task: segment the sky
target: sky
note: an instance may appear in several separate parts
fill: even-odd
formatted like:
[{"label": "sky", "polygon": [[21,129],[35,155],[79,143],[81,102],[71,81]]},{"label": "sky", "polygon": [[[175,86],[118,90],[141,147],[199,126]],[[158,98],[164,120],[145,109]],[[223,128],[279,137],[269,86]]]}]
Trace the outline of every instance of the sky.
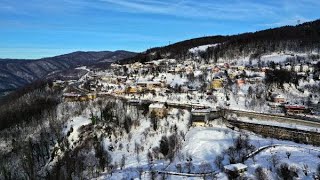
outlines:
[{"label": "sky", "polygon": [[197,37],[212,35],[227,35],[251,32],[286,25],[296,25],[298,21],[303,22],[315,20],[320,18],[320,0],[270,0],[266,1],[258,0],[0,0],[0,58],[12,58],[33,59],[58,55],[75,51],[125,50],[137,52],[144,51],[149,48],[167,45],[176,42]]}]

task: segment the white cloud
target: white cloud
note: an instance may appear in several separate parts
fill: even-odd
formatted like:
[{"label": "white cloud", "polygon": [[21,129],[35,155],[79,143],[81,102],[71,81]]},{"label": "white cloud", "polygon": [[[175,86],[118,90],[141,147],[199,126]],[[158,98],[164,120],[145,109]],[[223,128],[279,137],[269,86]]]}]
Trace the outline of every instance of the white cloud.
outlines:
[{"label": "white cloud", "polygon": [[133,13],[148,13],[169,15],[181,17],[201,18],[218,19],[232,19],[236,20],[248,18],[255,18],[261,16],[267,16],[274,15],[277,13],[274,12],[275,8],[269,5],[259,3],[243,1],[223,2],[216,2],[218,3],[210,2],[201,2],[197,1],[185,0],[166,2],[154,0],[149,1],[147,0],[98,0],[105,3],[104,9],[105,8]]}]

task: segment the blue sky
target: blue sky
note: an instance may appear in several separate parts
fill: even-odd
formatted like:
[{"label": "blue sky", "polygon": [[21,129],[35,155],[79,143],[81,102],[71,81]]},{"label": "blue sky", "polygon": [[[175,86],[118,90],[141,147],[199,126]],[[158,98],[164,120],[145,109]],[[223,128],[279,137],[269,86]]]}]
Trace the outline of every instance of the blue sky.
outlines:
[{"label": "blue sky", "polygon": [[244,32],[249,32],[285,25],[295,25],[298,19],[302,22],[314,20],[320,18],[319,10],[320,6],[320,0],[271,0],[267,1],[257,0],[162,0],[27,0],[0,0],[0,58],[25,58],[29,59],[52,56],[79,50],[89,51],[108,50],[127,50],[139,52],[151,47],[160,46],[183,40],[206,35],[219,35],[236,34]]}]

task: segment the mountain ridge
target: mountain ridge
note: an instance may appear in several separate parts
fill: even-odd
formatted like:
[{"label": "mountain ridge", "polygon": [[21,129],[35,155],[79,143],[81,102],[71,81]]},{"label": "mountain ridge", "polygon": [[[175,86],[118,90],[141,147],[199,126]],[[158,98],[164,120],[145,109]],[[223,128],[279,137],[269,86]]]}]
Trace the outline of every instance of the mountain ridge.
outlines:
[{"label": "mountain ridge", "polygon": [[43,78],[47,75],[54,72],[59,72],[75,68],[81,66],[97,64],[105,64],[135,55],[134,52],[119,50],[117,51],[78,51],[66,54],[50,57],[38,59],[29,60],[19,59],[0,59],[0,92],[14,90],[20,87],[22,87],[36,80]]}]

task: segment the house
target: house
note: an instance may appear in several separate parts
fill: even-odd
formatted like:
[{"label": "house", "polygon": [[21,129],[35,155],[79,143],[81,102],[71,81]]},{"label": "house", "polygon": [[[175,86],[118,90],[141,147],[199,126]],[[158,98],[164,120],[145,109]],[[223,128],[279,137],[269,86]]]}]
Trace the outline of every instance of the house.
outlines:
[{"label": "house", "polygon": [[175,72],[174,68],[170,68],[168,71],[168,73],[175,74]]},{"label": "house", "polygon": [[263,82],[263,78],[261,77],[253,77],[246,80],[251,84],[259,83]]},{"label": "house", "polygon": [[203,107],[197,107],[191,110],[191,116],[192,126],[199,126],[203,127],[206,126],[207,122],[208,122],[210,117],[210,113],[212,109],[211,108]]},{"label": "house", "polygon": [[238,70],[238,66],[232,65],[228,67],[232,70]]},{"label": "house", "polygon": [[125,90],[121,89],[117,89],[113,91],[115,92],[113,93],[120,95],[125,93]]},{"label": "house", "polygon": [[167,106],[166,108],[165,104],[161,103],[153,103],[149,105],[149,110],[150,114],[152,112],[154,112],[157,117],[162,118],[166,116],[167,114]]},{"label": "house", "polygon": [[216,73],[220,71],[220,68],[217,66],[216,65],[213,69],[213,73],[214,72]]},{"label": "house", "polygon": [[119,76],[117,77],[118,83],[125,83],[127,80],[128,79],[127,76]]},{"label": "house", "polygon": [[285,103],[286,101],[284,97],[282,95],[278,94],[274,94],[272,95],[271,96],[272,102],[277,103]]},{"label": "house", "polygon": [[175,67],[175,71],[176,73],[183,72],[183,68],[178,66],[179,67]]},{"label": "house", "polygon": [[53,82],[53,87],[62,87],[66,85],[66,82],[61,80],[56,80],[54,81]]},{"label": "house", "polygon": [[302,72],[306,72],[309,71],[309,65],[305,64],[303,66],[302,64],[301,70],[302,68]]},{"label": "house", "polygon": [[84,94],[80,95],[79,99],[77,100],[82,101],[87,101],[96,99],[97,95],[92,93],[87,93],[89,94]]},{"label": "house", "polygon": [[241,86],[245,84],[245,80],[243,79],[237,79],[236,82],[238,86]]},{"label": "house", "polygon": [[139,69],[144,66],[143,65],[143,64],[139,62],[136,62],[132,64],[131,67],[133,69]]},{"label": "house", "polygon": [[287,71],[291,71],[292,70],[292,66],[290,65],[286,65],[285,68]]},{"label": "house", "polygon": [[212,88],[215,89],[219,89],[223,87],[223,79],[213,79],[211,85]]},{"label": "house", "polygon": [[309,72],[312,73],[314,73],[314,67],[310,66],[309,68]]},{"label": "house", "polygon": [[194,71],[192,66],[187,66],[186,68],[185,66],[185,72],[188,74],[194,73],[192,72]]},{"label": "house", "polygon": [[247,167],[246,165],[241,163],[236,163],[238,164],[232,164],[224,166],[224,170],[227,175],[231,176],[231,178],[235,178],[242,175],[247,171]]},{"label": "house", "polygon": [[64,93],[63,96],[64,101],[69,102],[71,102],[78,101],[80,97],[80,94],[74,93]]},{"label": "house", "polygon": [[106,74],[100,77],[101,80],[106,82],[110,82],[112,78],[114,78],[112,74]]},{"label": "house", "polygon": [[273,113],[283,113],[284,109],[283,107],[285,107],[283,105],[279,103],[269,102],[268,101],[268,105],[270,108],[270,112]]},{"label": "house", "polygon": [[245,70],[245,66],[238,66],[237,69],[241,71]]},{"label": "house", "polygon": [[230,64],[228,63],[224,63],[224,67],[225,69],[229,69],[230,68]]},{"label": "house", "polygon": [[138,88],[142,89],[153,90],[156,88],[158,88],[162,87],[162,83],[161,82],[151,81],[140,81],[142,82],[137,82],[136,84]]},{"label": "house", "polygon": [[107,92],[98,92],[97,95],[97,97],[105,97],[109,96],[109,93]]},{"label": "house", "polygon": [[206,121],[200,117],[196,117],[192,119],[192,126],[195,127],[206,127]]},{"label": "house", "polygon": [[110,65],[111,69],[117,69],[123,66],[120,65],[115,63],[113,63]]},{"label": "house", "polygon": [[262,67],[261,70],[261,72],[266,72],[271,68],[267,67]]},{"label": "house", "polygon": [[294,68],[295,73],[296,72],[300,72],[301,70],[301,65],[295,65]]},{"label": "house", "polygon": [[138,92],[138,88],[135,86],[128,86],[126,89],[126,93],[137,93]]},{"label": "house", "polygon": [[88,93],[90,94],[86,94],[87,99],[89,100],[93,100],[97,98],[97,95],[94,93]]},{"label": "house", "polygon": [[310,112],[310,110],[304,106],[302,105],[285,105],[285,109],[287,113],[298,114],[302,114]]}]

